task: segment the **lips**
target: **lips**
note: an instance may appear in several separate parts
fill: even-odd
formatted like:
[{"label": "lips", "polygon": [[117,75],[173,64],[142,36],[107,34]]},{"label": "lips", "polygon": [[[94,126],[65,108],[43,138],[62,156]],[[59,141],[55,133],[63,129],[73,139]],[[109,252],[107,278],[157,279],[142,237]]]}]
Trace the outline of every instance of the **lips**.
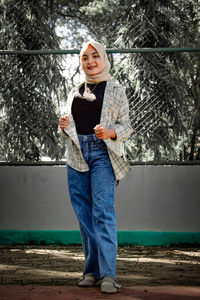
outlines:
[{"label": "lips", "polygon": [[93,70],[96,66],[90,66],[89,65],[88,70]]}]

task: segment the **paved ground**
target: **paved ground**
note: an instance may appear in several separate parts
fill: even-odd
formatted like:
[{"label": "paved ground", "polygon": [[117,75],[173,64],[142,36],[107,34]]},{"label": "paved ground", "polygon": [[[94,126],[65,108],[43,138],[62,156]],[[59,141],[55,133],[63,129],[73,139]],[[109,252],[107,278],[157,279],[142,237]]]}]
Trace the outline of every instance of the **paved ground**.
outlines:
[{"label": "paved ground", "polygon": [[60,247],[50,246],[0,246],[0,300],[43,299],[54,300],[72,300],[119,299],[123,300],[154,299],[170,300],[175,299],[182,300],[189,299],[193,300],[200,299],[200,249],[196,248],[150,247],[119,247],[117,268],[118,282],[123,286],[118,294],[114,295],[107,295],[101,294],[98,287],[84,289],[76,286],[77,280],[81,275],[81,271],[84,263],[84,259],[81,247],[77,246]]}]

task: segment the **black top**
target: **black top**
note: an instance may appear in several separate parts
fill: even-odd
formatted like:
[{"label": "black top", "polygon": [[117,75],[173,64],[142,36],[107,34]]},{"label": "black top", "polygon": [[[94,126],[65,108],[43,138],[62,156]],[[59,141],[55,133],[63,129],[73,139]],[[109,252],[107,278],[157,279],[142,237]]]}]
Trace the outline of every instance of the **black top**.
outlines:
[{"label": "black top", "polygon": [[94,134],[94,127],[98,124],[100,124],[101,113],[104,95],[106,85],[106,81],[104,81],[97,84],[87,84],[87,85],[95,96],[96,96],[96,100],[92,101],[94,102],[89,102],[89,101],[83,98],[84,88],[85,90],[85,86],[84,84],[80,87],[79,92],[74,97],[72,105],[72,114],[75,122],[77,133],[80,134],[86,135],[87,134]]}]

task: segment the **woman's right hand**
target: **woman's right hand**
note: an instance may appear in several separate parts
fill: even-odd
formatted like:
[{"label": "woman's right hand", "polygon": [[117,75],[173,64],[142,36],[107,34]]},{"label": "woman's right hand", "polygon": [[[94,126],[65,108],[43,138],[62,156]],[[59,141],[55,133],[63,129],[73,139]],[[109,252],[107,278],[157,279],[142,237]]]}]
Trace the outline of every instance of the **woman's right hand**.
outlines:
[{"label": "woman's right hand", "polygon": [[63,130],[68,127],[69,121],[69,119],[67,115],[63,116],[61,116],[59,120],[59,127]]}]

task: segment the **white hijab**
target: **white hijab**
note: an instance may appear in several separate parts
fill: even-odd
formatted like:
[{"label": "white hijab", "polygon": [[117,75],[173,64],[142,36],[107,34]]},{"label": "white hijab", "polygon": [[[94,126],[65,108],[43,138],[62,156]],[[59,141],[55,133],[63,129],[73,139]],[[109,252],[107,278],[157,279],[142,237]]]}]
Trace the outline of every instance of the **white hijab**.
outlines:
[{"label": "white hijab", "polygon": [[93,48],[95,48],[101,58],[102,68],[101,72],[95,75],[86,75],[85,73],[85,81],[88,83],[98,83],[102,81],[106,81],[111,79],[111,76],[109,72],[110,70],[110,64],[108,60],[107,54],[104,48],[100,43],[93,41],[92,42],[88,42],[85,44],[83,46],[80,52],[80,60],[82,64],[82,57],[84,53],[90,44]]}]

